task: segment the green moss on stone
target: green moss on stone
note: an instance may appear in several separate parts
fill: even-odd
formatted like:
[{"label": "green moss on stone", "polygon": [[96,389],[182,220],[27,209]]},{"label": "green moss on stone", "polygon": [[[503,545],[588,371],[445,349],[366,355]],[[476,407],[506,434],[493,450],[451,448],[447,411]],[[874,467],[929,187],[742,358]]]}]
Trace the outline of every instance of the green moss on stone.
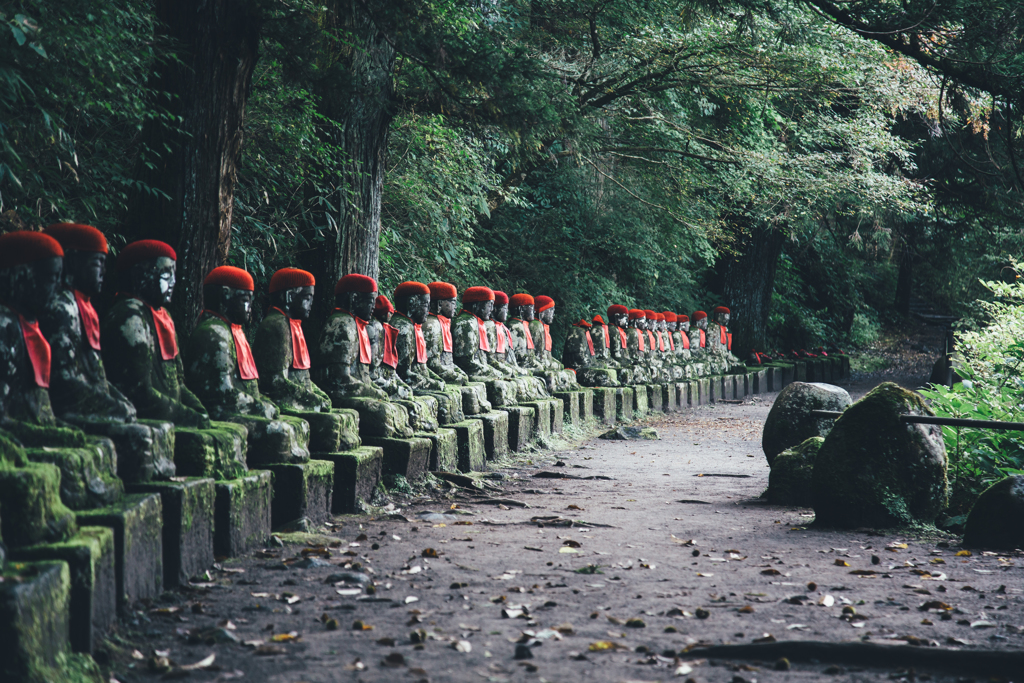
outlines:
[{"label": "green moss on stone", "polygon": [[779,454],[773,461],[769,478],[768,501],[774,504],[808,507],[813,504],[811,492],[814,464],[819,450],[824,442],[823,437],[811,437],[800,444]]}]

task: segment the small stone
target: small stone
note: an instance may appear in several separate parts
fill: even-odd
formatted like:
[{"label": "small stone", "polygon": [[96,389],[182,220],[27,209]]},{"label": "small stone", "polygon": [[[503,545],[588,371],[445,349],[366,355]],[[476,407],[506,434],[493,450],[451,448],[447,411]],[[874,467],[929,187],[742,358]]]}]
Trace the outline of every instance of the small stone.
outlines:
[{"label": "small stone", "polygon": [[790,661],[786,658],[779,658],[775,663],[773,668],[777,671],[788,671],[791,669],[791,665]]},{"label": "small stone", "polygon": [[703,620],[709,618],[710,612],[702,608],[698,608],[695,612],[696,617]]},{"label": "small stone", "polygon": [[519,660],[529,659],[533,658],[533,656],[531,648],[525,644],[517,644],[515,650],[514,659]]}]

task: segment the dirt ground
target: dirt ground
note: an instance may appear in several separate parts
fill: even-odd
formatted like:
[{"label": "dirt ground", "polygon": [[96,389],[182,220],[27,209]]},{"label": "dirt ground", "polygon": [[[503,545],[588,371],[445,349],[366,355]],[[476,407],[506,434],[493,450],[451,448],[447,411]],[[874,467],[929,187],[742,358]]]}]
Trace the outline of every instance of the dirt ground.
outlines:
[{"label": "dirt ground", "polygon": [[[939,659],[943,653],[1019,652],[1024,642],[1024,558],[1018,554],[959,553],[958,539],[936,532],[825,531],[808,528],[813,511],[768,505],[759,497],[767,485],[769,471],[759,442],[772,396],[737,405],[717,405],[651,419],[660,441],[587,440],[568,450],[541,452],[491,474],[486,492],[460,491],[402,502],[389,515],[340,517],[323,537],[283,537],[290,543],[226,563],[189,589],[168,594],[112,639],[108,664],[116,681],[145,681],[184,675],[195,681],[309,682],[482,681],[570,682],[679,681],[745,683],[786,681],[993,680],[968,659],[961,670]],[[886,646],[885,654],[826,647],[809,656],[784,649],[795,641]],[[763,644],[769,652],[705,657],[698,644]],[[869,378],[848,388],[859,397],[876,382]],[[372,594],[356,580],[361,572],[376,584]],[[182,670],[214,655],[213,666]]]}]

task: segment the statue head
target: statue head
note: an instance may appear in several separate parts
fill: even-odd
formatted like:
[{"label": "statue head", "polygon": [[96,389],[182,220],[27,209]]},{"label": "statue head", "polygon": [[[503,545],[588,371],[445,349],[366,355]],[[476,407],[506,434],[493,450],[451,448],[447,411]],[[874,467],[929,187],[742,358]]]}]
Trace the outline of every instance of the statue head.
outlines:
[{"label": "statue head", "polygon": [[703,311],[696,311],[692,317],[693,323],[698,329],[706,331],[708,327],[707,314]]},{"label": "statue head", "polygon": [[678,329],[682,332],[688,332],[690,328],[690,323],[688,315],[677,315],[677,323]]},{"label": "statue head", "polygon": [[610,324],[617,327],[626,327],[628,323],[628,316],[629,310],[624,306],[616,304],[608,307],[607,312],[609,323]]},{"label": "statue head", "polygon": [[431,299],[430,304],[430,309],[432,313],[449,319],[455,316],[457,305],[457,291],[453,284],[437,281],[428,284]]},{"label": "statue head", "polygon": [[653,311],[644,309],[645,317],[645,330],[656,331],[659,329],[658,314]]},{"label": "statue head", "polygon": [[0,272],[3,276],[3,298],[9,306],[28,319],[33,320],[42,312],[56,293],[60,284],[63,265],[63,250],[58,241],[48,235],[36,232],[20,231],[0,236]]},{"label": "statue head", "polygon": [[494,290],[495,300],[494,305],[494,309],[491,315],[492,319],[503,324],[507,320],[509,309],[509,298],[507,294],[501,291]]},{"label": "statue head", "polygon": [[383,324],[388,324],[396,310],[387,297],[383,295],[378,295],[374,305],[373,316],[375,319]]},{"label": "statue head", "polygon": [[730,310],[724,306],[717,306],[713,311],[713,321],[727,328],[731,315]]},{"label": "statue head", "polygon": [[531,295],[524,293],[518,293],[509,298],[509,314],[513,317],[526,321],[533,321],[535,314],[535,299]]},{"label": "statue head", "polygon": [[293,268],[284,268],[275,272],[271,279],[269,287],[271,306],[275,307],[285,313],[287,317],[303,321],[308,319],[311,312],[315,289],[315,277],[307,271]]},{"label": "statue head", "polygon": [[538,319],[542,322],[549,325],[553,322],[555,311],[555,303],[552,298],[542,295],[535,298],[535,308]]},{"label": "statue head", "polygon": [[108,249],[107,241],[102,232],[92,226],[72,223],[61,223],[48,226],[44,231],[59,242],[64,251],[63,280],[66,287],[73,290],[77,290],[89,297],[97,295],[101,292],[105,274]]},{"label": "statue head", "polygon": [[482,320],[489,320],[493,311],[494,307],[495,296],[493,291],[486,287],[479,286],[469,288],[463,293],[462,300],[464,309]]},{"label": "statue head", "polygon": [[373,278],[359,274],[350,274],[339,279],[335,286],[335,298],[336,306],[348,312],[359,319],[367,322],[371,319],[374,306],[378,295],[377,284]]},{"label": "statue head", "polygon": [[126,246],[118,256],[117,269],[122,279],[122,290],[139,298],[155,309],[168,305],[171,301],[176,283],[176,253],[170,245],[156,240],[139,240]]},{"label": "statue head", "polygon": [[629,309],[628,314],[628,326],[638,329],[644,329],[643,325],[645,321],[645,314],[643,310],[637,309]]},{"label": "statue head", "polygon": [[396,289],[394,295],[397,312],[408,317],[416,324],[422,324],[427,318],[431,300],[431,294],[428,286],[419,282],[410,281],[400,284]]},{"label": "statue head", "polygon": [[662,313],[664,324],[663,329],[669,332],[676,331],[677,329],[677,316],[674,312],[666,311]]},{"label": "statue head", "polygon": [[251,314],[254,285],[253,279],[247,271],[233,266],[220,266],[211,271],[203,281],[204,308],[219,314],[233,324],[242,325],[248,322]]}]

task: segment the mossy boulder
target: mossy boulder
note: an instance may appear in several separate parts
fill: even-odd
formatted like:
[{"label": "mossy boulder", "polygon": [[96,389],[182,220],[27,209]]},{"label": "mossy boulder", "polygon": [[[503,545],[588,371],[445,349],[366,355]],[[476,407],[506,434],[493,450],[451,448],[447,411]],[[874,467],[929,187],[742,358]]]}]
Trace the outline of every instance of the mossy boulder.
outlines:
[{"label": "mossy boulder", "polygon": [[781,391],[775,400],[764,425],[762,437],[762,448],[771,467],[777,454],[802,443],[807,439],[814,436],[825,437],[833,425],[833,419],[812,416],[811,411],[822,410],[842,412],[852,403],[849,393],[843,389],[829,384],[794,382]]},{"label": "mossy boulder", "polygon": [[811,493],[814,464],[821,446],[824,442],[824,438],[817,436],[809,438],[800,444],[781,453],[774,459],[769,477],[768,499],[771,504],[810,507],[813,503]]},{"label": "mossy boulder", "polygon": [[948,499],[947,460],[942,434],[938,426],[902,423],[901,415],[934,415],[920,396],[893,383],[882,383],[845,411],[821,445],[813,470],[812,492],[817,524],[824,526],[890,528],[931,524],[945,507]]},{"label": "mossy boulder", "polygon": [[1024,549],[1024,475],[1016,475],[1004,479],[990,486],[978,499],[967,518],[963,540],[963,546],[1000,549],[1007,550]]},{"label": "mossy boulder", "polygon": [[75,514],[62,503],[60,496],[61,472],[55,465],[40,463],[29,463],[20,468],[0,467],[0,520],[4,542],[9,548],[40,543],[63,541],[76,532]]}]

